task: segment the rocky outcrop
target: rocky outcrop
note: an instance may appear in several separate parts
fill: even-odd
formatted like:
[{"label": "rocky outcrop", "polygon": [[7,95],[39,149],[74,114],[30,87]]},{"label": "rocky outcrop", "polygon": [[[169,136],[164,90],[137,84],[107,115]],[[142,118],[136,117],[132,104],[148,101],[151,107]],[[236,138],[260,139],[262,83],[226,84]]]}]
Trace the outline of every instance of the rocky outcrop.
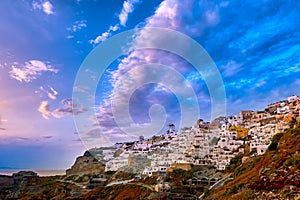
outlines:
[{"label": "rocky outcrop", "polygon": [[40,183],[40,181],[39,177],[36,172],[28,171],[21,171],[16,173],[15,174],[14,172],[12,176],[5,176],[7,177],[2,176],[1,175],[0,180],[5,181],[9,184],[5,186],[7,187],[0,188],[0,199],[18,199],[23,196],[22,192],[27,189],[27,185],[36,185]]},{"label": "rocky outcrop", "polygon": [[13,173],[12,178],[13,176],[14,185],[18,185],[23,182],[29,179],[31,179],[38,178],[38,177],[37,173],[36,173],[32,171],[19,171],[21,172]]},{"label": "rocky outcrop", "polygon": [[90,174],[88,175],[97,174],[103,172],[105,169],[105,165],[101,162],[94,158],[89,151],[86,151],[83,156],[77,157],[75,162],[71,168],[66,170],[66,174],[67,176],[76,175],[85,175]]},{"label": "rocky outcrop", "polygon": [[13,186],[14,182],[13,178],[11,177],[13,176],[0,175],[0,190],[3,188],[8,188]]}]

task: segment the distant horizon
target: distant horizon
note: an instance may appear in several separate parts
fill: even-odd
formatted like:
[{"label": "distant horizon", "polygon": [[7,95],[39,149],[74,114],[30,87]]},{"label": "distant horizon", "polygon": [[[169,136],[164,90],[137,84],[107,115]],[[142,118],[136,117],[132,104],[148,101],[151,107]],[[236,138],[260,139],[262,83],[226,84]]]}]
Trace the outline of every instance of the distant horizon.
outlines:
[{"label": "distant horizon", "polygon": [[40,176],[50,176],[61,175],[65,175],[66,169],[47,169],[49,170],[43,169],[24,169],[20,168],[22,169],[0,169],[0,175],[4,175],[11,176],[15,173],[17,173],[21,171],[32,171],[37,173],[39,177]]}]

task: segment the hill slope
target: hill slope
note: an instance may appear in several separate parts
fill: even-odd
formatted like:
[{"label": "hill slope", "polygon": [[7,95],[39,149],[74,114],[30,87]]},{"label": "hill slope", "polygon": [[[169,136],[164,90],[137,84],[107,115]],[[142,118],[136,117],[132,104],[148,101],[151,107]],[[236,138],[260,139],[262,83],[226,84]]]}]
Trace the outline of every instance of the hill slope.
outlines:
[{"label": "hill slope", "polygon": [[297,124],[283,133],[278,133],[273,137],[272,142],[265,154],[260,156],[254,156],[247,160],[246,162],[242,163],[242,157],[236,157],[231,163],[231,165],[228,170],[233,173],[233,180],[227,182],[220,188],[209,191],[206,194],[205,199],[282,199],[300,199],[300,124]]}]

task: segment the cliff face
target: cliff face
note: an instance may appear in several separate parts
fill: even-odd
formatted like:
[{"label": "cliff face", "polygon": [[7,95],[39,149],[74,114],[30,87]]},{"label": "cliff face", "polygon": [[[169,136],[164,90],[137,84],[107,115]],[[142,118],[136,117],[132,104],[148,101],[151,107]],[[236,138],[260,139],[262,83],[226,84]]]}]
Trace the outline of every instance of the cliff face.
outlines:
[{"label": "cliff face", "polygon": [[[37,174],[37,173],[30,171],[21,171],[16,173],[15,174],[14,172],[12,176],[0,176],[0,199],[21,199],[19,198],[23,196],[22,192],[27,190],[27,186],[29,185],[33,185],[33,186],[37,185],[41,182],[40,178]],[[8,185],[3,185],[3,184],[7,184]],[[1,186],[2,183],[2,188]]]},{"label": "cliff face", "polygon": [[263,155],[249,158],[246,162],[242,163],[242,157],[233,159],[229,170],[233,173],[233,180],[228,182],[220,188],[212,190],[207,193],[206,199],[300,199],[300,125],[299,123],[283,133],[279,133],[274,136],[267,152]]},{"label": "cliff face", "polygon": [[14,178],[13,180],[12,176],[0,175],[0,190],[3,188],[8,188],[13,186],[14,184]]},{"label": "cliff face", "polygon": [[92,175],[93,174],[97,174],[104,171],[105,169],[105,165],[92,156],[88,151],[86,151],[83,156],[77,157],[75,162],[71,168],[66,170],[66,174],[67,176],[76,175],[81,175],[88,174]]}]

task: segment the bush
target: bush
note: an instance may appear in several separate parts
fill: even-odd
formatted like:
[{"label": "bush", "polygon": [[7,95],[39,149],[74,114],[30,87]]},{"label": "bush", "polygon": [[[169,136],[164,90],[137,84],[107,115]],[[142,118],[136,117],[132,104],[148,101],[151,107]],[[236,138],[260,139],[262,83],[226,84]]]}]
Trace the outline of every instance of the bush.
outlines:
[{"label": "bush", "polygon": [[243,155],[238,155],[236,156],[230,160],[230,163],[228,167],[227,166],[227,170],[231,170],[230,171],[234,170],[239,166],[242,164],[242,159]]},{"label": "bush", "polygon": [[287,191],[283,193],[283,196],[286,198],[290,198],[290,199],[294,198],[294,197],[296,193],[295,191],[291,190],[292,191]]},{"label": "bush", "polygon": [[269,151],[273,151],[277,149],[278,143],[274,141],[272,141],[268,148]]},{"label": "bush", "polygon": [[255,157],[253,160],[253,164],[254,164],[260,161],[261,159],[261,157]]},{"label": "bush", "polygon": [[168,171],[167,174],[165,176],[164,181],[166,182],[170,182],[171,178],[170,177],[170,173]]},{"label": "bush", "polygon": [[108,175],[112,175],[117,172],[115,171],[106,171],[105,174]]},{"label": "bush", "polygon": [[228,193],[229,195],[236,194],[240,189],[244,188],[244,183],[239,183],[241,184],[235,185],[230,189]]},{"label": "bush", "polygon": [[273,141],[278,142],[284,134],[283,132],[279,132],[281,133],[277,133],[277,134],[273,136]]},{"label": "bush", "polygon": [[235,177],[237,177],[241,175],[242,173],[246,168],[243,166],[239,166],[241,167],[236,168],[235,173]]},{"label": "bush", "polygon": [[191,170],[175,169],[174,168],[172,176],[174,176],[174,178],[179,178],[180,181],[181,179],[181,181],[190,179],[192,177],[193,171]]},{"label": "bush", "polygon": [[286,166],[300,166],[300,155],[299,153],[295,153],[295,154],[287,159],[284,164]]}]

